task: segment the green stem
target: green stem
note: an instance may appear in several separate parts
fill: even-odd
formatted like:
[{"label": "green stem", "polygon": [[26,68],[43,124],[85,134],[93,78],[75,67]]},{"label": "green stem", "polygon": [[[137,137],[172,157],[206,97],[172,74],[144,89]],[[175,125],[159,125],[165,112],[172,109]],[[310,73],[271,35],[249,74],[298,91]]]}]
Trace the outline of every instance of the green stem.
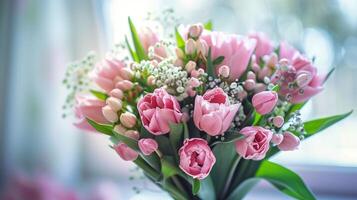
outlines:
[{"label": "green stem", "polygon": [[135,161],[133,161],[136,165],[140,167],[146,174],[156,181],[158,181],[159,180],[161,176],[160,173],[159,173],[148,164],[143,158],[139,156]]},{"label": "green stem", "polygon": [[185,193],[186,191],[182,184],[181,183],[176,176],[172,176],[172,179],[175,184],[181,191]]},{"label": "green stem", "polygon": [[227,178],[223,191],[221,194],[221,197],[225,197],[228,190],[231,182],[233,178],[234,172],[235,174],[235,169],[237,168],[238,164],[242,157],[238,155],[234,161],[233,162],[231,166],[232,166]]}]

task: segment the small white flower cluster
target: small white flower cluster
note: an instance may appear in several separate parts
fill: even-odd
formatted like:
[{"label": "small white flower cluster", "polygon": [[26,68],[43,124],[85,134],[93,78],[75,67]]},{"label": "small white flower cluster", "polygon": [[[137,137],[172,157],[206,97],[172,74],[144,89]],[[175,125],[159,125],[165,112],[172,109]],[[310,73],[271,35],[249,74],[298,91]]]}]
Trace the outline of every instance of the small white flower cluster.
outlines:
[{"label": "small white flower cluster", "polygon": [[165,59],[163,58],[162,58],[158,55],[155,53],[155,49],[163,48],[165,51],[167,55],[168,53],[167,57],[171,57],[175,56],[175,52],[174,50],[176,46],[175,42],[174,42],[171,40],[161,40],[154,45],[155,46],[150,46],[148,49],[148,58],[151,60],[159,58],[161,60]]},{"label": "small white flower cluster", "polygon": [[156,60],[150,61],[143,61],[139,63],[135,63],[132,65],[135,77],[139,79],[144,77],[153,76],[154,78],[154,84],[158,87],[164,87],[168,93],[177,96],[178,100],[182,100],[188,96],[186,91],[188,84],[189,78],[187,72],[180,67],[176,67],[173,63],[173,59],[165,59],[160,62],[154,61]]},{"label": "small white flower cluster", "polygon": [[95,56],[94,52],[89,52],[88,55],[81,60],[75,62],[68,65],[65,75],[65,77],[62,82],[64,84],[68,91],[69,91],[64,104],[62,108],[64,109],[63,117],[66,117],[67,113],[72,113],[72,109],[75,103],[75,94],[83,92],[89,90],[90,85],[92,81],[91,81],[89,77],[89,73],[93,70],[95,63]]}]

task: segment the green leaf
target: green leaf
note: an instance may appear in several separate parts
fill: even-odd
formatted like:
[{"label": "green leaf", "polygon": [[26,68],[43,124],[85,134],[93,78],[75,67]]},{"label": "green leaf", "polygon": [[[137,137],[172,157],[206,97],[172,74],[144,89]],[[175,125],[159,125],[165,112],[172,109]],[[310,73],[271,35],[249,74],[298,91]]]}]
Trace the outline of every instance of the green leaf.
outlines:
[{"label": "green leaf", "polygon": [[169,138],[172,146],[176,154],[182,143],[182,138],[184,131],[184,126],[181,122],[180,124],[170,124],[170,131]]},{"label": "green leaf", "polygon": [[213,24],[211,20],[210,20],[204,24],[204,29],[212,31],[213,29]]},{"label": "green leaf", "polygon": [[185,42],[180,33],[179,33],[177,28],[175,26],[175,36],[177,45],[180,49],[184,50],[185,46]]},{"label": "green leaf", "polygon": [[145,60],[149,59],[148,58],[142,45],[136,29],[130,17],[128,17],[128,21],[131,33],[131,34],[135,49],[136,49],[136,53],[139,61]]},{"label": "green leaf", "polygon": [[135,62],[140,62],[138,57],[136,53],[132,48],[129,42],[127,37],[125,35],[125,42],[132,58]]},{"label": "green leaf", "polygon": [[161,176],[158,172],[153,169],[150,165],[146,163],[144,159],[139,156],[135,161],[133,161],[136,165],[140,167],[144,172],[146,174],[152,179],[153,179],[155,183],[156,182],[160,181],[162,177]]},{"label": "green leaf", "polygon": [[272,91],[278,92],[280,89],[281,88],[280,85],[275,85],[272,89]]},{"label": "green leaf", "polygon": [[216,162],[212,169],[211,173],[210,174],[211,178],[215,181],[213,182],[217,196],[217,197],[221,197],[223,192],[224,187],[227,179],[232,169],[231,168],[234,162],[238,155],[235,149],[235,147],[234,143],[229,143],[225,144],[220,144],[216,145],[213,149],[213,152],[216,158]]},{"label": "green leaf", "polygon": [[240,184],[240,185],[233,190],[234,191],[230,193],[226,200],[234,200],[243,199],[248,192],[258,183],[260,179],[258,178],[250,178],[245,180]]},{"label": "green leaf", "polygon": [[146,129],[143,125],[141,128],[140,134],[140,138],[152,138],[155,136],[152,134],[148,131]]},{"label": "green leaf", "polygon": [[310,121],[304,123],[304,130],[307,132],[306,137],[308,137],[314,134],[323,130],[349,116],[353,111],[352,109],[351,111],[340,115],[337,115],[323,118]]},{"label": "green leaf", "polygon": [[195,195],[197,195],[199,192],[201,186],[200,182],[201,181],[197,179],[193,179],[192,186],[192,193]]},{"label": "green leaf", "polygon": [[149,155],[145,155],[141,153],[142,156],[145,161],[152,167],[156,170],[159,171],[161,170],[161,164],[159,156],[154,152],[155,153],[153,153]]},{"label": "green leaf", "polygon": [[224,56],[221,56],[217,57],[217,58],[213,60],[212,64],[215,66],[216,66],[222,63],[225,57]]},{"label": "green leaf", "polygon": [[169,178],[170,177],[175,175],[179,175],[183,177],[184,178],[186,178],[186,176],[173,162],[173,158],[170,156],[164,156],[161,160],[161,171],[165,179]]},{"label": "green leaf", "polygon": [[260,121],[262,117],[262,115],[261,115],[255,111],[254,112],[254,119],[253,126],[258,124]]},{"label": "green leaf", "polygon": [[100,124],[88,118],[86,118],[87,122],[96,130],[101,133],[111,136],[113,135],[112,130],[113,130],[113,126],[108,124]]},{"label": "green leaf", "polygon": [[159,148],[159,149],[164,155],[168,155],[172,156],[176,155],[174,154],[172,146],[171,146],[169,138],[165,135],[158,135],[160,136],[155,136],[155,140],[157,141]]},{"label": "green leaf", "polygon": [[215,198],[216,196],[214,187],[212,179],[210,175],[205,178],[206,179],[201,180],[201,184],[200,189],[198,193],[198,195],[201,199],[208,200],[213,200],[217,199]]},{"label": "green leaf", "polygon": [[244,138],[244,135],[243,135],[239,133],[227,133],[226,131],[223,142],[222,140],[218,140],[212,143],[212,147],[213,146],[220,143],[229,143],[234,142],[240,139]]},{"label": "green leaf", "polygon": [[113,130],[112,132],[114,136],[115,137],[120,141],[124,143],[131,148],[136,151],[140,152],[140,150],[138,146],[137,141],[131,138],[125,136],[121,134],[116,132]]},{"label": "green leaf", "polygon": [[307,187],[301,178],[297,174],[290,170],[284,167],[272,162],[266,160],[262,163],[255,176],[259,178],[265,179],[282,192],[288,195],[297,199],[306,200],[314,200],[315,198],[311,191]]},{"label": "green leaf", "polygon": [[105,93],[98,91],[94,90],[90,90],[91,93],[100,100],[101,100],[105,101],[108,97],[109,96]]},{"label": "green leaf", "polygon": [[213,66],[211,51],[211,47],[209,47],[207,61],[207,72],[208,76],[215,77],[214,64]]},{"label": "green leaf", "polygon": [[335,70],[335,67],[333,67],[328,73],[325,78],[323,82],[324,84],[326,82]]}]

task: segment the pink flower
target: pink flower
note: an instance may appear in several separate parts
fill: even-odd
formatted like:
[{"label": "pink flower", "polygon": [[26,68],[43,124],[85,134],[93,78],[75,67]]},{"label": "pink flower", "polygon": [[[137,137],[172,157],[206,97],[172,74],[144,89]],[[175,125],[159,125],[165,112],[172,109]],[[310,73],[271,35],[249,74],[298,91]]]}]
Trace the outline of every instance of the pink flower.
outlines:
[{"label": "pink flower", "polygon": [[103,123],[101,124],[109,123],[103,115],[102,113],[102,109],[106,104],[105,102],[94,98],[89,98],[91,97],[77,95],[76,97],[75,114],[75,115],[78,120],[74,125],[78,128],[84,130],[91,131],[95,131],[95,129],[87,122],[86,118],[93,120],[98,123]]},{"label": "pink flower", "polygon": [[213,153],[208,145],[206,140],[198,138],[185,139],[183,146],[179,149],[180,162],[179,167],[187,174],[195,178],[199,179],[203,179],[208,176],[212,168],[216,161],[216,159]]},{"label": "pink flower", "polygon": [[317,74],[317,70],[309,60],[298,52],[298,51],[286,43],[282,43],[280,46],[280,59],[286,59],[288,65],[276,71],[272,78],[272,83],[277,83],[281,85],[281,90],[280,88],[279,94],[283,96],[292,103],[298,103],[303,102],[307,100],[318,93],[323,89],[322,85],[325,78]]},{"label": "pink flower", "polygon": [[153,46],[156,46],[154,45],[160,42],[160,40],[159,35],[155,32],[154,32],[152,28],[148,26],[144,26],[143,28],[142,26],[138,32],[138,33],[141,43],[147,55],[149,48],[150,47],[154,47],[154,49],[155,53],[156,54],[162,57],[166,57],[166,52],[164,48],[163,47],[159,47],[159,48]]},{"label": "pink flower", "polygon": [[148,138],[146,139],[140,139],[138,143],[138,145],[140,149],[143,153],[145,155],[149,155],[156,151],[158,148],[158,144],[154,139]]},{"label": "pink flower", "polygon": [[220,56],[224,56],[223,62],[218,66],[216,67],[217,71],[221,65],[226,65],[230,67],[230,80],[234,80],[239,78],[245,71],[248,65],[251,56],[255,48],[256,44],[256,40],[242,37],[237,35],[232,34],[228,34],[220,32],[213,32],[204,30],[200,38],[200,39],[205,41],[211,49],[211,54],[213,60]]},{"label": "pink flower", "polygon": [[236,151],[245,159],[247,159],[260,160],[264,158],[266,154],[269,149],[269,144],[272,138],[273,134],[270,130],[265,129],[261,127],[255,126],[249,126],[251,127],[246,127],[241,130],[240,133],[246,137],[244,138],[239,140],[235,143],[236,147]]},{"label": "pink flower", "polygon": [[259,32],[257,32],[249,34],[249,38],[255,39],[257,42],[254,54],[255,54],[257,59],[259,60],[261,58],[265,55],[268,55],[272,53],[274,49],[274,46],[272,41],[263,33]]},{"label": "pink flower", "polygon": [[252,99],[252,103],[254,107],[259,114],[264,115],[272,111],[274,108],[278,100],[278,96],[276,92],[272,91],[264,91],[254,95]]},{"label": "pink flower", "polygon": [[281,143],[278,146],[279,149],[283,151],[289,151],[297,149],[297,148],[300,144],[300,139],[292,133],[290,132],[285,132],[283,135],[283,139]]},{"label": "pink flower", "polygon": [[125,144],[121,142],[120,141],[117,145],[113,146],[114,149],[121,158],[126,161],[131,161],[136,160],[137,156],[138,158],[138,153],[129,147]]},{"label": "pink flower", "polygon": [[239,108],[240,104],[236,104],[230,105],[229,100],[227,94],[220,88],[218,87],[213,89],[209,90],[202,96],[197,95],[195,101],[194,112],[193,116],[194,122],[196,126],[199,130],[204,131],[209,135],[214,136],[222,134],[229,128],[234,117]]},{"label": "pink flower", "polygon": [[117,82],[124,80],[130,79],[132,73],[128,67],[126,67],[125,63],[119,60],[115,59],[110,59],[108,58],[97,64],[97,65],[94,71],[93,78],[96,83],[103,89],[108,93],[114,89]]},{"label": "pink flower", "polygon": [[182,115],[181,109],[179,104],[175,97],[170,95],[162,88],[158,88],[152,93],[147,94],[143,98],[139,100],[137,106],[141,119],[143,126],[151,133],[155,135],[160,135],[168,133],[170,131],[169,124],[172,123],[180,123]]}]

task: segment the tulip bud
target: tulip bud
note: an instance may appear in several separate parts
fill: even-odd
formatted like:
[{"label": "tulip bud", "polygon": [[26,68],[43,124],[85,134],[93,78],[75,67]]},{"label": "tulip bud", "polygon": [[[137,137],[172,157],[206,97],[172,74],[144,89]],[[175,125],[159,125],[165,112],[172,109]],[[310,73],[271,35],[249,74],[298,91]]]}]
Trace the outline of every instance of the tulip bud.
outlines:
[{"label": "tulip bud", "polygon": [[188,85],[193,88],[197,87],[201,85],[200,81],[196,78],[195,77],[191,77],[188,82]]},{"label": "tulip bud", "polygon": [[119,74],[122,78],[126,80],[130,80],[133,75],[133,73],[129,68],[125,67],[123,68],[121,68],[119,72]]},{"label": "tulip bud", "polygon": [[199,75],[201,75],[205,73],[205,71],[201,68],[199,68],[198,71]]},{"label": "tulip bud", "polygon": [[190,118],[188,112],[184,112],[182,113],[181,122],[188,122]]},{"label": "tulip bud", "polygon": [[285,132],[283,135],[283,140],[278,146],[279,149],[283,151],[289,151],[297,149],[300,143],[300,139],[292,133],[290,132]]},{"label": "tulip bud", "polygon": [[311,73],[306,71],[303,71],[297,75],[296,81],[297,85],[301,88],[307,86],[311,81],[313,77],[312,77]]},{"label": "tulip bud", "polygon": [[238,92],[238,99],[241,101],[246,98],[248,94],[247,93],[245,90],[241,90],[243,91]]},{"label": "tulip bud", "polygon": [[175,60],[174,64],[176,67],[180,67],[183,66],[183,60],[178,58],[178,59]]},{"label": "tulip bud", "polygon": [[244,88],[249,91],[254,89],[256,84],[255,80],[251,79],[247,79],[244,83]]},{"label": "tulip bud", "polygon": [[284,58],[280,60],[279,61],[279,65],[282,66],[288,66],[289,64],[289,60],[285,58]]},{"label": "tulip bud", "polygon": [[254,95],[252,99],[252,103],[254,107],[259,114],[264,115],[272,111],[274,108],[278,100],[278,94],[274,91],[264,91]]},{"label": "tulip bud", "polygon": [[278,57],[276,53],[272,53],[269,58],[267,62],[267,66],[271,68],[275,67],[277,65],[278,61]]},{"label": "tulip bud", "polygon": [[278,127],[278,128],[282,127],[282,126],[284,123],[284,118],[281,116],[277,116],[273,118],[273,122],[274,126]]},{"label": "tulip bud", "polygon": [[127,131],[123,134],[127,137],[131,138],[135,140],[138,140],[140,137],[139,132],[135,130],[129,130]]},{"label": "tulip bud", "polygon": [[201,24],[193,24],[195,25],[191,25],[189,28],[189,36],[193,38],[197,38],[202,34],[203,30],[203,25]]},{"label": "tulip bud", "polygon": [[114,126],[114,130],[116,133],[123,134],[127,131],[126,128],[119,124]]},{"label": "tulip bud", "polygon": [[193,39],[189,39],[186,41],[185,50],[186,54],[191,55],[195,53],[196,49],[196,44],[194,40]]},{"label": "tulip bud", "polygon": [[116,88],[112,90],[109,95],[116,98],[121,99],[123,98],[123,94],[122,90],[121,90],[117,88]]},{"label": "tulip bud", "polygon": [[203,54],[201,55],[206,56],[208,52],[208,43],[207,45],[206,41],[202,40],[197,40],[196,43],[197,48],[197,52]]},{"label": "tulip bud", "polygon": [[138,143],[138,145],[140,149],[144,155],[149,155],[156,151],[158,148],[158,144],[154,139],[148,138],[146,139],[140,139]]},{"label": "tulip bud", "polygon": [[185,68],[187,72],[191,73],[193,69],[194,70],[196,67],[196,62],[192,61],[190,61],[186,64]]},{"label": "tulip bud", "polygon": [[150,75],[147,79],[147,83],[149,86],[153,86],[155,84],[155,80],[154,76]]},{"label": "tulip bud", "polygon": [[219,75],[225,78],[228,78],[230,74],[230,68],[228,66],[224,65],[223,64],[220,68],[219,66],[218,73]]},{"label": "tulip bud", "polygon": [[115,112],[119,111],[122,107],[122,103],[120,99],[114,97],[111,97],[107,98],[106,102],[114,112]]},{"label": "tulip bud", "polygon": [[277,145],[281,144],[282,140],[283,142],[283,137],[285,137],[281,134],[273,134],[272,139],[273,140],[271,140],[273,144]]},{"label": "tulip bud", "polygon": [[255,93],[259,93],[265,90],[266,89],[266,85],[262,83],[257,83],[254,90]]},{"label": "tulip bud", "polygon": [[133,85],[133,83],[131,81],[127,80],[122,80],[124,81],[119,81],[116,85],[116,87],[122,90],[122,91],[126,91],[132,89]]},{"label": "tulip bud", "polygon": [[137,159],[138,155],[138,153],[129,147],[125,144],[121,142],[116,145],[113,146],[114,149],[121,158],[126,161],[132,161]]},{"label": "tulip bud", "polygon": [[177,48],[176,47],[175,51],[177,58],[183,59],[184,57],[184,52],[181,50],[183,49]]},{"label": "tulip bud", "polygon": [[193,77],[198,78],[200,74],[198,71],[199,70],[195,70],[195,69],[191,71],[191,77]]},{"label": "tulip bud", "polygon": [[135,126],[136,122],[136,116],[133,114],[129,112],[124,112],[126,113],[121,114],[120,119],[121,124],[126,127],[129,128],[131,128]]},{"label": "tulip bud", "polygon": [[102,110],[103,115],[108,121],[113,123],[117,121],[118,121],[118,116],[116,112],[112,110],[112,108],[108,105],[107,105],[103,107]]}]

